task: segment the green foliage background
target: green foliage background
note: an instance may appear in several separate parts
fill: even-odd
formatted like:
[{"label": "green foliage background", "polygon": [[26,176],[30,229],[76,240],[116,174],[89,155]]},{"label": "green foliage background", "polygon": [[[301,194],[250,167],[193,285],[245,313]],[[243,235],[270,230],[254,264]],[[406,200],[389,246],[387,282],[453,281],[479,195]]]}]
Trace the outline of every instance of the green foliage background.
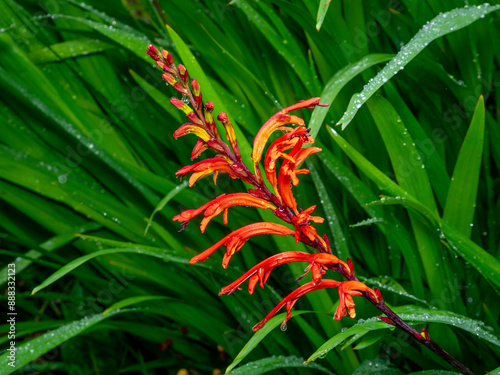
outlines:
[{"label": "green foliage background", "polygon": [[[317,229],[328,234],[340,258],[352,257],[358,274],[370,286],[379,287],[390,305],[411,323],[425,328],[438,343],[477,373],[500,373],[499,322],[500,257],[499,236],[500,94],[500,20],[495,11],[460,31],[459,21],[451,20],[445,35],[430,44],[366,103],[343,133],[332,128],[345,112],[352,95],[360,90],[424,24],[441,13],[466,5],[458,0],[341,0],[323,1],[298,0],[234,1],[146,1],[4,0],[0,5],[0,188],[1,285],[7,289],[7,263],[16,264],[17,372],[51,374],[175,373],[185,367],[192,375],[226,369],[253,335],[251,329],[280,299],[298,286],[294,278],[302,273],[301,266],[285,266],[275,271],[265,290],[248,297],[245,291],[218,298],[218,290],[260,260],[278,251],[306,249],[289,238],[253,238],[233,259],[227,271],[220,268],[220,253],[200,265],[187,266],[188,259],[243,224],[271,218],[249,208],[231,208],[228,229],[217,219],[202,236],[195,221],[182,233],[171,218],[185,208],[196,208],[220,193],[243,190],[243,184],[220,176],[216,188],[208,178],[189,188],[175,178],[175,172],[189,161],[194,136],[175,141],[171,135],[185,119],[167,100],[176,93],[166,85],[145,52],[148,42],[166,49],[200,81],[204,99],[216,102],[216,113],[225,110],[237,126],[241,150],[249,156],[254,135],[267,118],[283,107],[317,95],[332,104],[312,114],[311,127],[323,152],[311,158],[295,194],[302,209],[317,203],[317,213],[327,219]],[[285,333],[267,326],[266,335],[255,336],[236,361],[251,364],[232,371],[236,374],[291,373],[306,374],[318,372],[349,374],[449,373],[454,369],[425,348],[373,318],[378,310],[357,298],[357,319],[331,320],[339,297],[325,290],[309,294],[296,304],[298,311]],[[8,374],[8,336],[1,336],[0,373]],[[302,367],[304,358],[322,356],[329,350],[325,358]],[[156,213],[146,234],[147,223],[155,208]],[[301,116],[310,120],[312,111],[302,111]],[[2,321],[0,331],[6,333],[10,327]]]}]

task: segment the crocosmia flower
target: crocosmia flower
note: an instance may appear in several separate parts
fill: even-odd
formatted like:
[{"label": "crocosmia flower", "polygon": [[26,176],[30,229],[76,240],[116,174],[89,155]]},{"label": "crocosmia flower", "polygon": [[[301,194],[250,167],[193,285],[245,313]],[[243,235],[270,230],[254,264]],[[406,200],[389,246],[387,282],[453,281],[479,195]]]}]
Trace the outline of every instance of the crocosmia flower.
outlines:
[{"label": "crocosmia flower", "polygon": [[[203,103],[200,85],[196,79],[190,79],[185,65],[175,65],[172,55],[165,51],[161,51],[150,45],[147,52],[155,61],[158,67],[163,70],[163,79],[188,100],[171,99],[170,103],[183,112],[188,121],[179,127],[173,134],[176,138],[191,134],[198,138],[191,153],[191,160],[210,152],[215,154],[194,164],[183,167],[175,174],[181,178],[189,174],[189,186],[193,186],[201,178],[211,174],[215,185],[218,173],[226,173],[233,179],[239,179],[251,186],[244,192],[220,195],[200,207],[185,210],[172,219],[181,223],[183,228],[196,218],[201,215],[200,231],[204,233],[213,219],[222,213],[222,223],[228,224],[228,209],[236,206],[270,210],[282,223],[267,222],[251,223],[232,231],[213,245],[191,258],[190,264],[204,261],[224,245],[226,249],[221,265],[226,268],[232,256],[242,248],[252,237],[265,234],[269,235],[294,236],[296,242],[301,242],[312,248],[313,252],[288,251],[272,255],[251,268],[239,278],[221,290],[219,295],[235,293],[244,282],[248,281],[248,290],[251,295],[258,284],[262,289],[277,266],[297,262],[307,263],[304,272],[297,280],[307,277],[311,279],[284,298],[253,330],[259,329],[284,306],[287,312],[283,325],[291,318],[291,310],[299,298],[310,292],[327,288],[339,288],[340,303],[334,318],[339,319],[345,315],[355,316],[353,297],[361,295],[379,302],[379,295],[356,279],[351,260],[343,261],[333,255],[326,235],[319,236],[314,225],[324,222],[323,217],[311,215],[317,206],[302,208],[294,197],[293,188],[298,185],[300,175],[308,174],[309,170],[300,166],[310,156],[321,151],[319,147],[309,147],[314,141],[304,120],[297,114],[289,113],[321,106],[319,97],[301,101],[279,111],[268,119],[256,134],[251,155],[253,166],[245,166],[238,144],[235,129],[229,114],[222,112],[214,117],[214,103],[209,101]],[[339,272],[349,280],[342,282],[327,278],[330,272]],[[226,141],[222,138],[217,129],[216,119],[225,130]],[[270,138],[276,131],[282,134],[268,145]]]}]

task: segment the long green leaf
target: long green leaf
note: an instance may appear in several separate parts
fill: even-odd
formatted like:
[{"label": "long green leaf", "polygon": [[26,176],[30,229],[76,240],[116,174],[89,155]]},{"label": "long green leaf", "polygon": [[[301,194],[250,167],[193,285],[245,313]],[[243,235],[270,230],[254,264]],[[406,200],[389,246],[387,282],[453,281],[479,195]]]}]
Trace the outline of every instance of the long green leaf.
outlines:
[{"label": "long green leaf", "polygon": [[[366,56],[354,63],[348,65],[335,73],[325,86],[322,93],[320,102],[323,104],[331,105],[343,87],[359,74],[374,65],[390,60],[394,56],[387,54],[372,54]],[[314,137],[316,137],[330,108],[317,106],[314,110],[310,121],[309,126],[311,129],[310,134]]]},{"label": "long green leaf", "polygon": [[[489,329],[481,322],[461,315],[446,311],[430,309],[410,305],[408,306],[403,306],[393,309],[403,320],[410,324],[418,324],[439,323],[453,326],[459,328],[492,344],[500,346],[500,339],[491,333]],[[369,331],[373,331],[390,328],[387,324],[379,321],[375,318],[371,318],[341,332],[330,339],[313,353],[308,359],[307,362],[313,361],[324,356],[331,350],[338,346],[345,340],[357,334]]]},{"label": "long green leaf", "polygon": [[362,92],[353,96],[345,113],[338,123],[338,125],[342,124],[342,129],[346,128],[352,120],[361,106],[386,82],[399,72],[430,43],[434,40],[440,37],[467,26],[491,12],[500,9],[500,5],[494,5],[484,4],[477,6],[468,6],[450,11],[439,15],[426,24],[400,51],[364,88]]},{"label": "long green leaf", "polygon": [[270,357],[264,358],[244,365],[230,372],[233,375],[261,375],[278,369],[295,368],[305,368],[315,370],[329,374],[334,374],[330,371],[322,366],[312,366],[318,364],[304,364],[304,359],[293,356],[286,357],[284,356],[272,356]]},{"label": "long green leaf", "polygon": [[459,153],[447,197],[443,218],[445,220],[465,237],[469,238],[472,230],[480,173],[480,167],[483,155],[483,146],[485,118],[484,98],[481,96],[478,101],[474,115],[468,131]]},{"label": "long green leaf", "polygon": [[[78,258],[67,264],[54,273],[45,280],[32,291],[33,294],[53,283],[73,270],[89,260],[98,256],[122,253],[131,253],[147,255],[162,259],[184,264],[188,264],[190,258],[187,254],[182,254],[177,251],[144,246],[136,246],[134,247],[125,247],[102,250],[94,252]],[[200,267],[205,267],[207,266],[201,263]]]},{"label": "long green leaf", "polygon": [[[227,368],[225,373],[227,374],[239,364],[260,342],[273,330],[282,322],[286,315],[286,313],[282,313],[270,319],[264,326],[264,327],[257,331],[252,337],[245,345],[235,358],[231,364]],[[292,311],[291,315],[292,317],[303,314],[309,311],[299,311],[295,310],[297,311]]]},{"label": "long green leaf", "polygon": [[[98,314],[78,320],[46,333],[31,340],[16,344],[15,361],[11,362],[10,356],[11,352],[8,351],[0,356],[0,365],[2,369],[2,374],[7,375],[12,373],[32,361],[60,345],[70,339],[82,333],[91,327],[108,318],[124,312],[135,311],[130,309],[117,312],[113,312],[105,316]],[[9,363],[16,363],[13,367]]]}]

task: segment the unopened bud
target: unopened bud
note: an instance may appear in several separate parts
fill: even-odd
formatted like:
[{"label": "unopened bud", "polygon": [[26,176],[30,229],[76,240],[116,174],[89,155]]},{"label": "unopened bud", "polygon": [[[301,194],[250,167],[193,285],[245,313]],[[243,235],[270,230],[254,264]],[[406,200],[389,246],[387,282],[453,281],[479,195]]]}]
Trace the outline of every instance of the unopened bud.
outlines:
[{"label": "unopened bud", "polygon": [[178,68],[179,74],[184,84],[187,84],[188,82],[188,72],[184,65],[180,64],[179,64],[177,68]]},{"label": "unopened bud", "polygon": [[187,95],[188,93],[188,89],[182,85],[178,82],[176,82],[173,86],[173,88],[179,92],[184,95]]},{"label": "unopened bud", "polygon": [[157,56],[161,55],[160,54],[159,50],[153,45],[151,44],[148,45],[148,50],[152,53]]},{"label": "unopened bud", "polygon": [[156,63],[159,68],[166,72],[173,74],[176,72],[166,64],[160,60],[157,60]]},{"label": "unopened bud", "polygon": [[170,66],[174,66],[174,60],[172,55],[165,50],[161,50],[163,51],[161,53],[163,57],[167,62]]},{"label": "unopened bud", "polygon": [[200,87],[196,79],[192,79],[191,81],[191,85],[194,95],[196,96],[200,95]]},{"label": "unopened bud", "polygon": [[187,114],[193,111],[192,110],[186,103],[185,103],[181,100],[177,98],[173,97],[170,101],[172,105],[181,110],[185,113]]},{"label": "unopened bud", "polygon": [[168,84],[173,85],[176,83],[177,83],[177,81],[172,75],[168,73],[164,73],[162,76],[163,80],[165,80]]},{"label": "unopened bud", "polygon": [[188,120],[195,124],[200,125],[198,126],[203,126],[203,123],[197,116],[194,112],[191,112],[187,114],[186,113],[186,118],[187,116]]}]

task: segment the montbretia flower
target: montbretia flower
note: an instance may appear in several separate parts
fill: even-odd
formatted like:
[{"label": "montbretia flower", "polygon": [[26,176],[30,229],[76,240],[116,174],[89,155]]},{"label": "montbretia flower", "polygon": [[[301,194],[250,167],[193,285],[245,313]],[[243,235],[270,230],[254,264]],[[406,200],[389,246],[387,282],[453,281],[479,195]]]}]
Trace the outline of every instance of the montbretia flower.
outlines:
[{"label": "montbretia flower", "polygon": [[277,209],[274,205],[262,199],[256,197],[247,193],[235,193],[231,194],[223,194],[197,209],[192,209],[184,211],[180,214],[175,216],[172,220],[182,222],[184,227],[188,224],[191,219],[204,211],[204,216],[200,228],[203,234],[210,220],[222,212],[223,214],[223,221],[227,226],[228,220],[227,215],[229,207],[238,206],[250,206],[265,209]]},{"label": "montbretia flower", "polygon": [[314,153],[322,151],[321,149],[316,147],[310,147],[303,149],[299,149],[295,147],[289,154],[290,158],[284,160],[280,169],[278,180],[278,191],[283,203],[294,211],[295,214],[298,215],[297,204],[291,190],[291,185],[297,186],[299,181],[297,177],[298,174],[309,174],[309,169],[297,169],[300,164],[309,156]]},{"label": "montbretia flower", "polygon": [[213,158],[206,159],[192,165],[185,166],[176,172],[176,176],[181,177],[181,178],[190,172],[194,172],[189,179],[189,187],[193,186],[196,181],[201,178],[209,174],[214,173],[213,179],[215,185],[218,173],[227,173],[232,179],[241,178],[246,182],[249,180],[243,175],[235,173],[234,169],[227,159],[218,155]]},{"label": "montbretia flower", "polygon": [[185,123],[174,132],[174,138],[178,138],[191,133],[196,135],[201,139],[206,142],[210,140],[212,138],[204,128],[198,125],[193,124],[189,123]]},{"label": "montbretia flower", "polygon": [[378,300],[377,293],[368,287],[364,283],[357,281],[343,281],[339,286],[338,293],[339,291],[339,305],[336,311],[334,316],[336,320],[339,320],[348,313],[351,318],[355,318],[356,314],[354,309],[355,305],[352,296],[359,296],[363,295],[363,292],[367,292],[371,294],[377,302]]},{"label": "montbretia flower", "polygon": [[324,222],[324,218],[316,216],[310,216],[316,207],[315,205],[301,212],[297,215],[292,218],[292,223],[295,228],[295,236],[296,242],[298,242],[302,233],[305,236],[311,241],[313,242],[317,239],[322,245],[323,250],[328,248],[328,246],[322,238],[317,234],[316,229],[308,222],[322,223]]},{"label": "montbretia flower", "polygon": [[287,312],[286,316],[284,320],[281,325],[282,329],[286,328],[286,323],[291,317],[291,310],[299,298],[310,292],[317,290],[328,288],[334,288],[340,285],[339,281],[328,279],[323,281],[320,283],[316,283],[312,281],[305,284],[301,286],[288,295],[259,323],[255,325],[251,330],[256,331],[262,328],[283,306],[286,306]]},{"label": "montbretia flower", "polygon": [[274,115],[261,127],[254,140],[253,146],[252,159],[256,167],[261,159],[265,146],[272,133],[287,124],[293,124],[301,126],[305,126],[304,121],[296,116],[286,114],[289,112],[303,108],[311,108],[316,105],[319,105],[319,97],[315,97],[298,103],[283,109]]},{"label": "montbretia flower", "polygon": [[334,255],[326,253],[309,253],[297,251],[289,251],[276,254],[257,264],[235,281],[222,289],[219,294],[220,295],[233,293],[237,289],[247,280],[249,280],[248,287],[249,294],[253,294],[256,285],[259,281],[262,289],[264,285],[269,277],[272,270],[276,267],[283,264],[295,262],[308,262],[309,264],[304,271],[305,273],[297,278],[300,279],[312,270],[312,279],[314,283],[318,284],[322,282],[322,277],[326,270],[340,264],[347,268],[347,264],[340,260]]},{"label": "montbretia flower", "polygon": [[249,238],[255,235],[268,234],[289,235],[293,235],[294,231],[282,225],[273,223],[263,222],[250,224],[232,232],[228,235],[206,250],[192,258],[189,262],[191,264],[204,260],[216,251],[220,247],[225,244],[226,248],[226,252],[223,258],[222,266],[226,269],[230,259],[233,254],[241,249],[241,248]]},{"label": "montbretia flower", "polygon": [[313,143],[314,139],[309,134],[309,130],[304,127],[300,126],[289,131],[284,135],[280,137],[271,144],[268,149],[264,161],[265,171],[266,177],[273,187],[275,192],[279,197],[278,184],[278,180],[276,176],[276,162],[281,157],[289,160],[293,162],[295,161],[293,157],[283,152],[289,149],[292,149],[298,145],[299,145],[299,149],[304,144]]}]

